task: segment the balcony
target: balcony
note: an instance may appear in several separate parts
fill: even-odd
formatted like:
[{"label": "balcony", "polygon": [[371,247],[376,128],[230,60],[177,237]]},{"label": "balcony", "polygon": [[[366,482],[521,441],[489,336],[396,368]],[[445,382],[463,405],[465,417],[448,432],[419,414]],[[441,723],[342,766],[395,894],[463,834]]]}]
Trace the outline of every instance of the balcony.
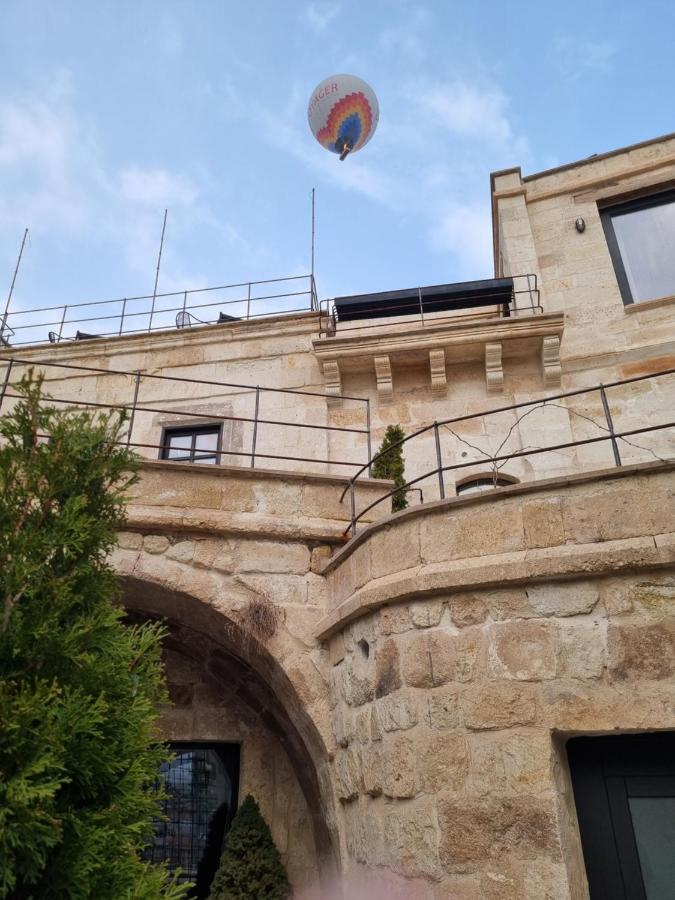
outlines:
[{"label": "balcony", "polygon": [[390,400],[393,393],[392,364],[428,366],[430,387],[436,394],[445,394],[447,387],[446,365],[484,361],[487,393],[501,393],[504,382],[504,364],[509,358],[539,356],[544,388],[554,388],[560,385],[560,342],[563,332],[563,313],[544,313],[540,300],[537,276],[530,274],[505,278],[484,280],[338,298],[322,302],[321,332],[312,344],[323,369],[327,393],[336,397],[342,392],[342,375],[349,371],[375,370],[379,400]]}]

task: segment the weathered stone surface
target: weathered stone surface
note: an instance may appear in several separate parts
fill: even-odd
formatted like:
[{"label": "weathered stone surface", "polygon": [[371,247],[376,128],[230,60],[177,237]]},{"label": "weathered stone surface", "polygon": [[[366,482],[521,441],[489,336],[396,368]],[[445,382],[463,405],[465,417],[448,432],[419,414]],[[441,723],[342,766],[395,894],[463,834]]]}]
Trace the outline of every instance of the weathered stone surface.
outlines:
[{"label": "weathered stone surface", "polygon": [[435,879],[441,877],[441,870],[438,849],[439,833],[435,807],[430,803],[422,805],[408,805],[397,809],[384,818],[384,842],[387,854],[386,861],[392,870],[410,877],[425,876]]},{"label": "weathered stone surface", "polygon": [[608,668],[612,677],[619,680],[634,678],[661,679],[672,677],[675,673],[675,619],[670,618],[659,624],[650,625],[632,624],[616,625],[610,624],[608,628]]},{"label": "weathered stone surface", "polygon": [[410,605],[409,610],[412,623],[416,628],[426,628],[435,626],[440,623],[444,607],[443,601],[439,600],[422,600]]},{"label": "weathered stone surface", "polygon": [[332,555],[333,549],[330,545],[320,545],[313,548],[311,552],[310,567],[311,572],[317,574],[321,574],[326,564]]},{"label": "weathered stone surface", "polygon": [[428,693],[428,711],[429,723],[433,728],[444,729],[456,728],[460,722],[459,702],[458,704],[459,690],[456,686],[439,688]]},{"label": "weathered stone surface", "polygon": [[405,633],[410,627],[410,619],[408,607],[406,605],[398,604],[390,607],[386,606],[381,608],[379,612],[381,634],[386,635]]},{"label": "weathered stone surface", "polygon": [[529,602],[534,610],[543,616],[557,616],[562,617],[590,613],[598,601],[599,591],[597,584],[589,581],[577,581],[573,582],[553,582],[549,584],[535,584],[528,587],[526,592]]},{"label": "weathered stone surface", "polygon": [[360,792],[361,785],[359,761],[353,752],[349,750],[339,750],[336,759],[335,769],[337,777],[337,788],[338,798],[345,803],[356,799]]},{"label": "weathered stone surface", "polygon": [[538,708],[536,686],[510,681],[490,681],[469,687],[463,693],[460,701],[466,726],[473,730],[485,730],[531,724],[536,720]]},{"label": "weathered stone surface", "polygon": [[539,622],[513,622],[494,625],[490,629],[490,672],[496,677],[508,677],[528,681],[554,678],[556,671],[557,637],[557,629],[549,623]]},{"label": "weathered stone surface", "polygon": [[424,519],[421,526],[421,550],[423,559],[428,562],[478,556],[485,552],[488,547],[492,553],[506,552],[524,549],[524,537],[522,515],[520,504],[508,501],[500,503],[498,516],[488,507],[472,507],[454,511],[451,516],[437,514]]},{"label": "weathered stone surface", "polygon": [[237,569],[241,572],[259,572],[303,574],[309,571],[310,553],[305,543],[297,542],[259,541],[250,541],[245,540],[236,542],[235,548]]},{"label": "weathered stone surface", "polygon": [[487,592],[484,596],[484,601],[492,618],[498,620],[536,618],[539,614],[531,607],[524,587],[511,589]]},{"label": "weathered stone surface", "polygon": [[485,601],[480,597],[474,594],[465,593],[451,595],[448,602],[452,622],[459,627],[481,624],[485,619],[487,615],[487,607]]},{"label": "weathered stone surface", "polygon": [[191,561],[194,555],[195,549],[195,543],[189,540],[177,542],[169,547],[166,554],[168,558],[181,562],[187,563]]},{"label": "weathered stone surface", "polygon": [[416,788],[415,775],[417,770],[416,761],[416,754],[414,741],[404,736],[396,735],[382,742],[382,788],[384,795],[393,798],[409,798],[415,795]]},{"label": "weathered stone surface", "polygon": [[341,679],[342,689],[342,693],[347,704],[351,706],[358,707],[373,699],[374,695],[374,679],[372,673],[356,674],[353,663],[342,665]]},{"label": "weathered stone surface", "polygon": [[399,523],[394,527],[386,527],[374,533],[370,541],[371,563],[371,578],[378,578],[400,570],[416,566],[420,563],[419,534],[419,523],[414,520],[409,523]]},{"label": "weathered stone surface", "polygon": [[163,535],[146,535],[143,540],[143,548],[145,552],[152,554],[163,554],[168,548],[170,543],[168,538]]},{"label": "weathered stone surface", "polygon": [[401,682],[398,645],[394,639],[389,638],[376,650],[375,694],[377,698],[383,697],[401,688]]},{"label": "weathered stone surface", "polygon": [[329,656],[331,664],[335,666],[344,660],[345,656],[345,647],[343,634],[340,632],[329,639],[328,644]]},{"label": "weathered stone surface", "polygon": [[462,735],[444,733],[436,731],[418,735],[419,748],[418,761],[420,786],[424,793],[435,794],[440,791],[462,791],[469,771],[469,752],[466,738]]},{"label": "weathered stone surface", "polygon": [[414,687],[427,688],[439,686],[453,680],[468,681],[473,678],[481,650],[482,639],[478,629],[455,634],[441,629],[425,631],[412,636],[405,642],[402,657],[402,671],[407,684]]},{"label": "weathered stone surface", "polygon": [[466,871],[506,854],[523,859],[534,859],[542,856],[559,859],[560,853],[552,798],[522,797],[513,798],[496,798],[480,800],[440,798],[438,807],[441,833],[440,855],[443,865],[449,871]]},{"label": "weathered stone surface", "polygon": [[539,500],[528,500],[523,505],[523,522],[525,534],[526,547],[533,548],[551,547],[565,543],[565,537],[562,514],[562,505],[559,498]]},{"label": "weathered stone surface", "polygon": [[417,725],[418,717],[417,703],[414,697],[399,692],[384,698],[377,702],[377,708],[382,729],[386,732],[401,730],[407,730]]},{"label": "weathered stone surface", "polygon": [[132,550],[140,550],[143,545],[143,535],[133,532],[118,532],[117,535],[118,545],[121,549]]},{"label": "weathered stone surface", "polygon": [[506,796],[516,794],[536,794],[550,790],[552,781],[552,762],[553,746],[548,728],[540,727],[506,729],[484,733],[475,733],[469,738],[470,769],[466,789],[468,794],[484,797]]},{"label": "weathered stone surface", "polygon": [[373,797],[381,795],[382,791],[382,754],[378,747],[365,747],[362,752],[361,760],[363,776],[364,788],[365,792]]},{"label": "weathered stone surface", "polygon": [[572,623],[568,626],[561,627],[558,632],[559,647],[558,656],[558,668],[561,675],[581,679],[596,679],[602,676],[606,660],[606,627],[604,622],[599,620],[589,624],[582,624]]}]

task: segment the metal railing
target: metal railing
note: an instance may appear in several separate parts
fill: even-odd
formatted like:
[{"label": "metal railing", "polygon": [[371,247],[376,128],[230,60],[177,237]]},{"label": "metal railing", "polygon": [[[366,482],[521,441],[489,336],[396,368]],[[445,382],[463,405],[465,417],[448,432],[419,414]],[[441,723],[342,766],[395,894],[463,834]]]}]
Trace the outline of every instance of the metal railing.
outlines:
[{"label": "metal railing", "polygon": [[0,345],[22,346],[37,343],[112,337],[128,334],[215,324],[318,310],[319,306],[313,274],[224,285],[206,288],[78,303],[9,312],[0,319]]},{"label": "metal railing", "polygon": [[[441,500],[446,498],[445,473],[485,465],[490,468],[496,482],[501,466],[507,462],[540,454],[557,452],[609,441],[615,466],[623,465],[620,442],[646,452],[656,459],[666,461],[650,448],[632,442],[631,437],[675,428],[675,419],[654,425],[616,430],[607,390],[646,381],[675,375],[675,368],[663,371],[610,382],[493,409],[432,422],[411,433],[382,452],[376,454],[355,473],[341,494],[340,503],[348,493],[352,519],[344,534],[354,538],[359,521],[375,507],[390,500],[395,495],[409,492],[416,485],[428,479],[437,479],[438,493]],[[450,427],[470,420],[483,419],[502,413],[526,410],[509,429],[508,438],[520,421],[535,410],[555,407],[557,401],[584,395],[595,395],[599,398],[604,424],[566,404],[559,407],[571,415],[589,422],[605,433],[595,436],[501,453],[508,439],[502,441],[497,452],[491,454],[465,440]],[[355,488],[359,478],[372,468],[373,463],[395,450],[426,435],[432,436],[436,465],[414,478],[386,493],[357,512]],[[444,427],[463,444],[480,451],[480,458],[449,464],[444,463],[441,436]],[[666,403],[668,411],[672,410],[672,395],[669,391]]]},{"label": "metal railing", "polygon": [[[365,420],[364,428],[302,422],[290,422],[260,415],[260,398],[266,394],[291,395],[306,398],[334,399],[335,395],[287,388],[275,388],[185,377],[152,374],[139,371],[118,370],[63,363],[52,363],[0,356],[0,364],[8,364],[0,385],[0,413],[5,399],[20,399],[20,395],[12,391],[12,379],[17,380],[17,367],[53,370],[57,369],[103,377],[126,377],[130,379],[130,400],[125,403],[108,403],[47,395],[48,402],[87,409],[106,410],[125,410],[128,415],[128,427],[123,444],[143,450],[155,450],[160,459],[169,451],[169,443],[152,443],[132,441],[133,433],[138,413],[158,413],[180,418],[180,424],[199,421],[199,424],[232,422],[245,424],[251,427],[250,449],[218,449],[214,454],[219,465],[222,458],[235,457],[249,459],[251,469],[262,459],[315,464],[326,466],[361,468],[361,463],[347,460],[321,458],[264,452],[259,447],[262,426],[302,429],[330,433],[347,433],[363,437],[365,455],[372,456],[370,401],[366,398],[341,395],[340,399],[362,403],[362,415]],[[191,385],[232,389],[250,393],[253,403],[252,416],[242,416],[187,409],[171,406],[156,406],[153,401],[140,401],[141,389],[144,382]],[[231,395],[208,396],[208,401],[222,401]],[[178,423],[172,421],[171,428],[176,427]]]},{"label": "metal railing", "polygon": [[434,308],[434,296],[426,299],[422,288],[417,288],[418,301],[416,313],[398,312],[400,307],[395,303],[389,304],[379,300],[373,302],[372,314],[369,318],[340,320],[333,298],[319,301],[320,319],[320,337],[375,328],[390,327],[419,323],[423,326],[480,319],[495,315],[499,318],[514,318],[543,314],[537,273],[513,276],[513,289],[508,303],[504,303],[504,292],[494,292],[495,312],[491,312],[490,293],[480,294],[480,302],[463,301],[465,305],[455,309],[439,310]]}]

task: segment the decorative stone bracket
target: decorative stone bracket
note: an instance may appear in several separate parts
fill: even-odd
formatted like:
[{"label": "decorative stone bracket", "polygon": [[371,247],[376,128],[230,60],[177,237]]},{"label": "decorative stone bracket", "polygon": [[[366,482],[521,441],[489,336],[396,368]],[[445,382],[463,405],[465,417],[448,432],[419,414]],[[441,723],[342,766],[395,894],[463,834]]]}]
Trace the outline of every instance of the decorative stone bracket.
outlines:
[{"label": "decorative stone bracket", "polygon": [[378,396],[380,401],[387,401],[391,400],[393,393],[393,386],[390,359],[388,355],[374,356],[374,363],[376,375]]},{"label": "decorative stone bracket", "polygon": [[431,385],[432,391],[436,394],[444,394],[447,388],[446,371],[446,361],[444,349],[429,350]]},{"label": "decorative stone bracket", "polygon": [[327,402],[332,405],[338,404],[341,399],[342,388],[341,383],[341,376],[339,364],[336,360],[325,360],[322,364],[323,373],[325,381],[325,390],[327,397]]},{"label": "decorative stone bracket", "polygon": [[485,368],[487,389],[488,393],[498,393],[503,391],[504,377],[502,362],[502,342],[485,343]]},{"label": "decorative stone bracket", "polygon": [[545,388],[553,388],[560,387],[562,373],[560,355],[560,339],[558,335],[544,337],[542,343],[542,367],[544,384]]}]

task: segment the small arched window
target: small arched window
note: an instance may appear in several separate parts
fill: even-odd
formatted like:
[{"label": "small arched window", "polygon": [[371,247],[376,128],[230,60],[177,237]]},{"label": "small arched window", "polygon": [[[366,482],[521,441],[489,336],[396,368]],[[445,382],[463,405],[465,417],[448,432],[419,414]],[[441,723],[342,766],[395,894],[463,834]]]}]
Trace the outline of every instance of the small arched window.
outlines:
[{"label": "small arched window", "polygon": [[498,487],[506,486],[517,483],[517,479],[510,476],[502,476],[483,475],[472,477],[456,484],[456,495],[478,492],[488,491]]}]

